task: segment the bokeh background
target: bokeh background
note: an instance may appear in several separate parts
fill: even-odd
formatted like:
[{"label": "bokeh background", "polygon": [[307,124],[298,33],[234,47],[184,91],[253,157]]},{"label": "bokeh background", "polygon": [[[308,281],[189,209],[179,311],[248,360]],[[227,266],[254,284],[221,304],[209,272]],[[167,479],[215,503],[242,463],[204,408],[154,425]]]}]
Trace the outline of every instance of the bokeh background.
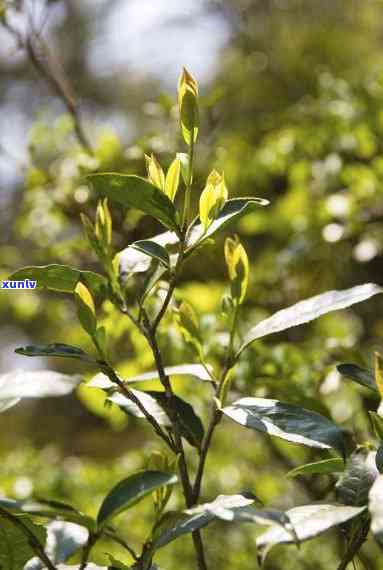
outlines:
[{"label": "bokeh background", "polygon": [[[82,124],[95,154],[91,157],[79,145],[73,133],[73,123],[64,106],[5,27],[0,25],[0,277],[24,265],[59,263],[97,270],[96,260],[87,247],[79,219],[80,211],[93,217],[96,203],[83,175],[98,169],[144,174],[144,153],[154,152],[165,166],[184,148],[178,130],[176,110],[176,84],[183,65],[200,81],[202,130],[196,152],[194,206],[210,169],[223,169],[231,196],[256,195],[270,199],[271,206],[244,217],[234,230],[241,236],[251,259],[250,287],[241,322],[241,331],[273,311],[330,288],[346,288],[366,281],[383,282],[383,3],[378,0],[31,0],[13,3],[11,24],[22,36],[33,25],[49,47],[49,59],[43,62],[66,82],[78,101]],[[24,402],[0,417],[1,494],[21,498],[34,494],[66,500],[94,515],[106,490],[130,472],[142,466],[159,444],[141,421],[126,420],[120,411],[104,407],[103,394],[82,386],[77,394],[66,398]],[[378,402],[337,375],[335,365],[343,360],[370,365],[373,350],[381,348],[383,331],[382,301],[377,298],[356,308],[324,317],[316,323],[261,342],[248,351],[235,373],[235,394],[270,396],[318,410],[343,426],[358,443],[374,442],[366,412],[376,409]],[[328,476],[291,480],[284,476],[293,466],[328,454],[287,445],[224,422],[216,435],[202,497],[209,501],[219,494],[251,489],[268,505],[283,508],[332,497],[332,480]],[[15,347],[31,343],[66,342],[92,350],[76,319],[72,299],[56,294],[1,291],[0,296],[0,371],[52,368],[91,377],[94,371],[70,362],[27,359],[12,353]],[[223,356],[227,324],[219,309],[226,288],[222,238],[187,263],[178,297],[190,300],[200,317],[210,360],[215,365]],[[254,526],[231,526],[214,524],[205,532],[211,568],[249,570],[257,567]],[[152,369],[153,364],[142,340],[107,302],[100,310],[108,331],[113,359],[121,373],[127,375]],[[343,546],[335,532],[302,546],[301,550],[275,548],[265,566],[271,570],[335,568]],[[160,230],[152,219],[113,207],[114,243],[117,252],[136,239],[152,236]],[[195,567],[189,538],[182,538],[160,553],[159,562],[166,570]],[[194,355],[185,348],[169,317],[160,334],[168,364],[190,362]],[[149,503],[120,518],[120,526],[134,544],[147,535],[151,512]],[[206,419],[209,394],[205,387],[179,381],[176,388]],[[361,558],[368,570],[383,568],[372,539],[363,547]],[[105,552],[116,552],[113,546],[104,542],[95,552],[94,561],[106,563]]]}]

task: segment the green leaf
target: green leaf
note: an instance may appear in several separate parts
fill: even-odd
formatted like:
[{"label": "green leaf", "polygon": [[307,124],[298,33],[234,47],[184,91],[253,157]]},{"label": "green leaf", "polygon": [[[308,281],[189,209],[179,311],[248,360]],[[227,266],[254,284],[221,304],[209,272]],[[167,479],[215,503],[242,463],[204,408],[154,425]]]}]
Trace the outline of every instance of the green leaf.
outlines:
[{"label": "green leaf", "polygon": [[165,193],[173,203],[178,190],[181,168],[181,162],[179,158],[175,158],[169,167],[166,177],[165,188]]},{"label": "green leaf", "polygon": [[185,534],[191,533],[204,527],[217,518],[213,510],[232,509],[249,506],[255,501],[239,494],[240,495],[220,495],[212,503],[200,506],[195,509],[187,511],[166,513],[156,531],[153,541],[153,551],[165,546],[179,537]]},{"label": "green leaf", "polygon": [[190,159],[189,154],[185,153],[177,153],[176,155],[176,159],[180,161],[181,170],[181,174],[185,185],[189,184],[188,183],[189,175],[189,169]]},{"label": "green leaf", "polygon": [[250,505],[255,501],[242,495],[220,495],[213,502],[200,505],[197,507],[181,512],[170,512],[165,514],[162,520],[156,529],[150,554],[168,544],[184,534],[191,533],[204,527],[216,520],[222,520],[228,522],[241,522],[254,523],[262,526],[273,524],[281,525],[286,531],[292,540],[295,541],[295,532],[288,517],[285,513],[278,511],[256,509]]},{"label": "green leaf", "polygon": [[130,207],[135,208],[157,219],[165,226],[171,230],[178,232],[178,228],[176,210],[170,199],[158,188],[145,179],[138,176],[132,175],[112,173],[101,173],[99,174],[92,174],[87,177],[92,184],[97,194],[104,195],[126,207]]},{"label": "green leaf", "polygon": [[[177,396],[173,396],[173,403],[177,412],[181,435],[193,446],[200,448],[204,434],[204,429],[201,420],[195,413],[192,406]],[[156,391],[147,391],[145,392],[131,389],[131,392],[138,398],[148,411],[157,421],[161,425],[170,426],[168,401],[164,392]],[[144,416],[136,404],[120,393],[116,393],[107,399],[116,404],[127,413],[143,419]]]},{"label": "green leaf", "polygon": [[105,498],[98,512],[97,520],[99,527],[103,527],[112,518],[136,504],[157,489],[164,486],[176,484],[178,478],[173,474],[166,473],[158,471],[139,471],[118,483],[108,494]]},{"label": "green leaf", "polygon": [[154,241],[148,240],[142,240],[135,242],[130,246],[143,254],[159,261],[167,268],[170,266],[170,262],[169,255],[166,249]]},{"label": "green leaf", "polygon": [[30,536],[28,531],[32,534],[39,543],[44,547],[46,540],[46,530],[42,526],[34,524],[27,515],[19,514],[13,514],[23,526],[25,530],[15,524],[0,514],[0,568],[7,570],[24,570],[25,564],[35,556],[35,552],[30,544]]},{"label": "green leaf", "polygon": [[176,321],[184,340],[194,348],[197,354],[201,357],[203,352],[202,349],[201,336],[199,326],[198,318],[192,306],[187,302],[183,301],[178,309],[174,312]]},{"label": "green leaf", "polygon": [[226,239],[224,248],[226,264],[228,269],[229,278],[231,283],[231,298],[241,304],[245,298],[248,285],[249,275],[249,265],[247,253],[237,237],[235,239],[229,238]]},{"label": "green leaf", "polygon": [[79,281],[76,286],[74,293],[75,300],[77,308],[78,317],[83,328],[91,337],[95,336],[97,325],[97,320],[95,311],[95,307],[94,303],[93,298],[88,288],[80,281]]},{"label": "green leaf", "polygon": [[165,192],[165,176],[162,168],[156,157],[152,153],[151,156],[145,155],[145,159],[146,163],[148,178],[151,183],[162,191]]},{"label": "green leaf", "polygon": [[369,510],[371,517],[371,530],[376,540],[379,545],[381,550],[383,550],[383,475],[378,476],[370,490],[369,495]]},{"label": "green leaf", "polygon": [[234,221],[238,221],[242,216],[249,213],[260,206],[265,206],[269,204],[268,200],[255,197],[248,197],[244,198],[228,199],[215,220],[211,223],[206,232],[203,225],[198,218],[193,222],[188,231],[187,241],[188,253],[190,253],[194,248],[213,236],[214,234],[223,229]]},{"label": "green leaf", "polygon": [[250,397],[241,399],[222,409],[223,413],[236,422],[246,427],[272,435],[291,442],[316,448],[325,449],[334,448],[344,457],[344,444],[342,431],[329,419],[315,412],[293,405],[276,400]]},{"label": "green leaf", "polygon": [[240,353],[255,340],[265,337],[314,320],[327,313],[347,308],[352,305],[368,299],[375,295],[383,292],[382,288],[375,284],[368,283],[363,285],[340,291],[330,291],[310,298],[300,302],[286,309],[279,311],[269,318],[260,322],[249,331],[239,352]]},{"label": "green leaf", "polygon": [[379,440],[383,441],[383,418],[381,418],[376,412],[368,411],[369,414],[371,422],[375,435]]},{"label": "green leaf", "polygon": [[88,362],[94,362],[93,358],[82,350],[81,348],[61,343],[54,343],[47,345],[39,345],[41,346],[31,345],[15,349],[15,353],[20,355],[32,357],[36,356],[41,357],[58,357],[79,359]]},{"label": "green leaf", "polygon": [[[185,438],[189,443],[191,445],[200,449],[204,436],[204,428],[200,419],[194,411],[192,406],[177,396],[173,396],[173,402],[178,416],[178,420],[181,436]],[[146,393],[152,396],[161,406],[166,412],[169,417],[170,415],[170,405],[166,394],[163,392],[148,391]]]},{"label": "green leaf", "polygon": [[[164,371],[167,376],[189,376],[205,382],[210,382],[212,381],[211,377],[205,367],[199,364],[184,364],[164,368]],[[104,373],[97,373],[87,384],[87,386],[96,388],[107,389],[115,387],[115,385]],[[157,370],[151,371],[121,380],[126,384],[131,384],[144,382],[159,379],[159,375]]]},{"label": "green leaf", "polygon": [[179,80],[178,91],[178,100],[181,130],[185,143],[190,145],[196,141],[198,134],[199,121],[198,98],[198,84],[191,74],[184,68]]},{"label": "green leaf", "polygon": [[208,177],[205,187],[201,194],[199,202],[199,214],[200,220],[205,232],[211,224],[218,216],[228,198],[228,191],[226,187],[223,175],[220,174],[216,171],[214,169]]},{"label": "green leaf", "polygon": [[378,389],[381,398],[383,398],[383,359],[381,355],[377,352],[375,352],[374,355],[374,373],[375,383]]},{"label": "green leaf", "polygon": [[99,201],[97,208],[96,214],[95,235],[98,242],[101,246],[103,252],[108,253],[112,242],[112,220],[108,205],[107,199]]},{"label": "green leaf", "polygon": [[303,475],[329,474],[334,473],[342,472],[344,469],[344,463],[342,459],[336,458],[329,458],[331,459],[320,460],[320,461],[304,464],[306,465],[299,466],[289,471],[285,476],[289,478],[292,478]]},{"label": "green leaf", "polygon": [[376,454],[363,448],[359,448],[350,457],[347,462],[346,468],[336,485],[336,493],[337,501],[348,506],[362,506],[367,504],[369,491],[372,485],[379,474],[376,465],[375,460]]},{"label": "green leaf", "polygon": [[[146,252],[142,252],[129,246],[120,252],[119,253],[119,270],[122,280],[129,278],[132,274],[146,272],[150,268],[152,259]],[[168,231],[153,237],[149,241],[157,244],[163,248],[180,243],[177,235],[173,232]],[[161,267],[162,273],[165,270]]]},{"label": "green leaf", "polygon": [[85,284],[94,296],[105,296],[107,289],[107,282],[104,277],[96,273],[89,271],[82,271],[63,265],[51,264],[53,265],[24,267],[10,275],[7,279],[14,280],[22,280],[27,279],[36,281],[36,289],[46,289],[54,291],[69,293],[73,293],[77,284],[80,280]]},{"label": "green leaf", "polygon": [[337,366],[338,372],[342,375],[348,377],[359,384],[372,390],[378,393],[378,390],[375,381],[373,372],[363,369],[357,365],[348,363],[344,363]]},{"label": "green leaf", "polygon": [[83,527],[93,532],[96,530],[96,521],[90,517],[86,515],[69,505],[61,501],[38,498],[35,500],[18,503],[16,506],[24,512],[28,513],[31,517],[45,518],[51,520],[69,522]]},{"label": "green leaf", "polygon": [[40,370],[26,371],[19,369],[0,376],[0,404],[13,399],[28,398],[38,398],[60,396],[66,395],[72,392],[82,380],[81,375],[70,375],[48,370]]},{"label": "green leaf", "polygon": [[[328,504],[316,504],[297,507],[290,509],[286,513],[296,533],[299,543],[313,538],[357,516],[366,509],[363,507],[353,507]],[[257,547],[263,561],[272,546],[279,544],[288,544],[295,543],[290,533],[279,525],[274,525],[257,539]]]}]

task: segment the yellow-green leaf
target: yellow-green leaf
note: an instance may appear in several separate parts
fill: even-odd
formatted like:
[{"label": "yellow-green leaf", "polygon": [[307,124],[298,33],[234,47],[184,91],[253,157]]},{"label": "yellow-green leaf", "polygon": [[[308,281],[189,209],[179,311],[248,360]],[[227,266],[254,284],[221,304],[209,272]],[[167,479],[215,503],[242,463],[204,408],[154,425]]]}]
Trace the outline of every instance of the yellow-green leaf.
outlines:
[{"label": "yellow-green leaf", "polygon": [[75,300],[77,308],[77,313],[81,324],[84,329],[89,335],[93,337],[95,335],[97,326],[97,322],[94,303],[93,298],[88,288],[80,281],[76,285],[74,292]]},{"label": "yellow-green leaf", "polygon": [[165,190],[165,176],[162,168],[160,164],[156,158],[152,153],[151,156],[145,155],[145,159],[146,163],[148,178],[151,183],[163,191]]},{"label": "yellow-green leaf", "polygon": [[245,297],[248,285],[249,271],[249,265],[247,253],[237,237],[235,238],[226,238],[224,250],[226,262],[228,269],[229,277],[231,284],[231,290],[232,298],[239,303],[242,303]]},{"label": "yellow-green leaf", "polygon": [[206,231],[211,224],[221,211],[228,197],[228,191],[225,184],[224,176],[213,170],[207,180],[205,188],[200,196],[199,209],[199,215],[201,223],[205,231]]},{"label": "yellow-green leaf", "polygon": [[112,240],[112,221],[110,211],[109,211],[107,198],[99,201],[97,208],[96,217],[95,234],[97,238],[106,251],[111,244]]},{"label": "yellow-green leaf", "polygon": [[178,99],[181,129],[182,134],[185,141],[188,145],[196,141],[198,134],[199,119],[198,100],[198,84],[191,74],[184,68],[179,81],[178,92]]},{"label": "yellow-green leaf", "polygon": [[200,333],[198,319],[196,314],[192,306],[188,303],[184,301],[180,306],[176,314],[176,320],[182,335],[187,343],[191,344],[198,354],[202,354],[202,350]]},{"label": "yellow-green leaf", "polygon": [[167,172],[165,184],[165,192],[171,201],[174,201],[178,188],[179,184],[181,168],[181,162],[177,157],[171,164]]},{"label": "yellow-green leaf", "polygon": [[374,357],[374,367],[375,381],[379,391],[380,396],[383,398],[383,359],[381,355],[377,352],[375,352]]}]

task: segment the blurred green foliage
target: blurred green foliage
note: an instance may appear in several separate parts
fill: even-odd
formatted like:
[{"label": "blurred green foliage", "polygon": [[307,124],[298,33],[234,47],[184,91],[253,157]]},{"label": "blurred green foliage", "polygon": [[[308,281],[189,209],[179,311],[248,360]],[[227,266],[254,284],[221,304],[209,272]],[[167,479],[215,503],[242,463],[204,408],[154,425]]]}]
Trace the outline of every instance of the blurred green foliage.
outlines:
[{"label": "blurred green foliage", "polygon": [[[215,8],[228,10],[233,36],[223,55],[217,78],[202,91],[201,143],[196,150],[199,161],[192,199],[195,209],[210,165],[224,172],[230,195],[259,195],[271,200],[271,206],[245,216],[236,229],[243,239],[250,258],[249,289],[240,321],[243,329],[276,310],[316,293],[369,281],[382,284],[383,254],[383,69],[381,60],[382,2],[336,0],[323,2],[304,1],[254,2],[215,2]],[[144,174],[144,154],[157,153],[166,169],[181,145],[175,147],[174,101],[166,94],[153,98],[150,82],[132,86],[128,106],[142,130],[129,144],[110,127],[101,126],[92,139],[95,156],[90,156],[75,143],[71,118],[62,114],[53,121],[38,115],[28,135],[28,160],[22,185],[13,192],[10,218],[2,231],[0,279],[21,266],[59,262],[86,269],[97,269],[96,257],[87,250],[79,215],[83,211],[93,219],[97,203],[84,179],[86,174],[104,170]],[[63,499],[94,515],[105,492],[130,471],[142,467],[155,445],[140,421],[128,419],[116,408],[105,408],[103,392],[80,387],[77,394],[84,407],[74,398],[27,403],[0,416],[0,445],[2,457],[1,494],[22,498],[31,494]],[[362,441],[374,441],[366,410],[375,410],[379,403],[362,389],[355,388],[335,374],[335,363],[346,360],[368,365],[374,349],[381,347],[383,320],[377,300],[345,312],[328,315],[316,323],[260,343],[248,351],[235,372],[234,387],[238,394],[278,398],[327,414]],[[210,501],[218,492],[233,493],[246,488],[255,492],[264,502],[282,508],[326,497],[330,476],[286,480],[285,475],[295,465],[329,456],[326,452],[311,451],[265,438],[226,424],[216,434],[208,466],[203,498]],[[57,293],[1,292],[0,315],[4,335],[40,343],[68,341],[91,351],[90,343],[78,325],[73,304]],[[219,308],[225,291],[222,237],[199,257],[189,259],[179,294],[193,305],[200,317],[203,337],[213,363],[223,356],[226,321]],[[217,524],[206,530],[210,567],[249,570],[256,567],[254,528]],[[108,301],[100,309],[109,338],[112,358],[122,375],[132,375],[154,367],[149,353],[128,320],[122,320]],[[279,547],[271,554],[266,567],[274,570],[334,568],[339,556],[339,543],[334,535],[326,535],[290,554]],[[158,232],[159,225],[135,211],[113,207],[113,242],[116,250]],[[94,79],[76,73],[76,63],[69,57],[68,71],[87,100],[111,110],[115,104],[127,111],[120,88],[116,94],[94,93]],[[183,343],[169,315],[160,333],[168,365],[193,361],[193,354]],[[194,557],[187,536],[162,551],[158,561],[165,569],[192,568]],[[138,543],[146,536],[151,506],[145,503],[121,518],[122,530]],[[176,390],[206,417],[206,386],[177,381]],[[58,35],[64,36],[74,21],[73,38],[81,34],[81,15],[72,7]],[[371,570],[383,568],[371,541],[362,549],[364,565]],[[91,375],[92,371],[70,361],[60,365],[62,371]],[[141,96],[156,109],[149,126],[139,101]],[[105,551],[113,553],[114,545],[99,544],[95,561],[106,563]],[[80,56],[79,70],[85,65]]]}]

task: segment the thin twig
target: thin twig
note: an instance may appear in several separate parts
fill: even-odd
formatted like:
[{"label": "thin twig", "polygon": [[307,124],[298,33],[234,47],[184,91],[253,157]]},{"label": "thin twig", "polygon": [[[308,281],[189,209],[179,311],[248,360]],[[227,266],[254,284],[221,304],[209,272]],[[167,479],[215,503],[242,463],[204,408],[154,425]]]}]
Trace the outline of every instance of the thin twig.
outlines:
[{"label": "thin twig", "polygon": [[102,370],[108,377],[111,381],[119,387],[121,392],[138,407],[144,416],[147,420],[152,426],[154,430],[161,439],[174,451],[173,445],[167,434],[163,430],[160,425],[154,417],[150,413],[145,407],[142,403],[128,387],[120,379],[115,372],[111,366],[105,362],[101,362],[100,366]]},{"label": "thin twig", "polygon": [[29,17],[29,25],[30,29],[25,37],[20,31],[10,24],[6,17],[1,22],[15,40],[19,49],[23,49],[26,53],[32,65],[38,73],[46,82],[63,103],[73,120],[74,131],[78,141],[87,152],[92,155],[94,154],[93,149],[85,133],[82,123],[76,99],[72,93],[66,78],[64,78],[62,70],[58,70],[57,62],[53,62],[53,58],[46,43],[41,36],[41,30],[35,30],[33,23]]}]

